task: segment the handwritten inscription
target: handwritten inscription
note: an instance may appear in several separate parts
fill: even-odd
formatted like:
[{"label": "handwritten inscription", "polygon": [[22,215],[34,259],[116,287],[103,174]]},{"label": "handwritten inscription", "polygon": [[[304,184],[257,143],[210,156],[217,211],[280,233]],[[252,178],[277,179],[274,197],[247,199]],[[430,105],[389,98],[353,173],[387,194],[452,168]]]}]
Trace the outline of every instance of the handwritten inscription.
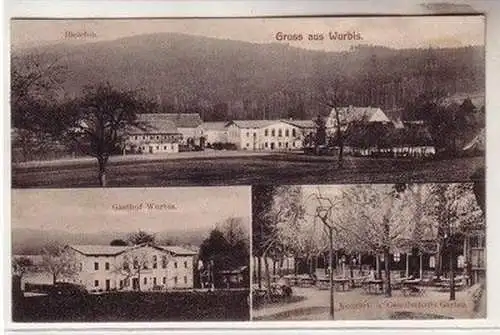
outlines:
[{"label": "handwritten inscription", "polygon": [[114,204],[112,205],[112,209],[118,211],[143,211],[145,210],[150,211],[154,210],[158,211],[167,210],[173,210],[177,209],[176,205],[171,203],[163,203],[143,202],[145,203],[127,204]]},{"label": "handwritten inscription", "polygon": [[97,34],[95,32],[87,31],[65,31],[64,34],[64,38],[67,39],[93,39],[97,38]]},{"label": "handwritten inscription", "polygon": [[326,40],[335,41],[350,41],[363,40],[361,33],[354,31],[340,32],[334,31],[336,32],[320,33],[309,33],[305,34],[301,33],[297,33],[277,32],[275,35],[275,39],[278,41],[286,41],[290,42],[297,41],[322,41]]}]

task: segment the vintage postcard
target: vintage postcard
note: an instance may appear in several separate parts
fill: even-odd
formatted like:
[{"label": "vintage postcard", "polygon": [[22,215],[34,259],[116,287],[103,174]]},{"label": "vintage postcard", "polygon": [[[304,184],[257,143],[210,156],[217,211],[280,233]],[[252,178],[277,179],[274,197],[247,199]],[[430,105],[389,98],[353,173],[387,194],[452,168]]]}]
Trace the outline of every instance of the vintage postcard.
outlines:
[{"label": "vintage postcard", "polygon": [[16,188],[37,188],[216,185],[366,183],[381,182],[451,182],[470,181],[472,175],[484,176],[485,144],[485,17],[481,15],[403,17],[340,17],[161,19],[61,19],[55,20],[11,19],[11,110],[12,186]]},{"label": "vintage postcard", "polygon": [[250,187],[226,187],[194,188],[142,189],[14,190],[12,194],[12,314],[13,322],[97,322],[192,321],[248,321],[250,317],[249,274],[250,234]]},{"label": "vintage postcard", "polygon": [[253,320],[394,320],[417,319],[463,319],[486,318],[486,239],[484,182],[470,183],[318,185],[312,186],[252,186],[253,214],[253,253],[252,270]]}]

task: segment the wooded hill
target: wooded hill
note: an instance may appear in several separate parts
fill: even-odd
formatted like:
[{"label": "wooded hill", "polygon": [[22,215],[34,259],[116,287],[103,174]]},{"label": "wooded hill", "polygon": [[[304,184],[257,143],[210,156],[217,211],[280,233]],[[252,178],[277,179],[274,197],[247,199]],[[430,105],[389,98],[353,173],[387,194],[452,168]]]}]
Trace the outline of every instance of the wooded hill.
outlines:
[{"label": "wooded hill", "polygon": [[157,112],[199,112],[204,120],[255,119],[271,119],[291,117],[299,119],[309,119],[317,115],[328,113],[330,109],[320,103],[335,90],[345,105],[376,106],[385,109],[404,106],[424,91],[434,88],[442,89],[444,95],[484,93],[485,80],[485,60],[483,47],[469,47],[434,49],[410,49],[400,50],[377,46],[362,45],[345,52],[328,52],[307,50],[276,43],[260,44],[171,33],[159,33],[84,44],[61,44],[14,51],[13,56],[19,67],[30,56],[36,55],[41,62],[58,62],[63,68],[62,88],[59,92],[59,98],[68,98],[81,94],[83,86],[106,82],[118,88],[141,90],[160,105]]}]

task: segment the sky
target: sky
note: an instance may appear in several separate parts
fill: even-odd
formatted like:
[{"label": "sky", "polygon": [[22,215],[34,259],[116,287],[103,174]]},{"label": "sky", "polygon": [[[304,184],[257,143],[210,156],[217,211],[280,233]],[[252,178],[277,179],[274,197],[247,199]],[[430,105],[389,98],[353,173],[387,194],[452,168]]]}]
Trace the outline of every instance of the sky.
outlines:
[{"label": "sky", "polygon": [[[191,187],[187,188],[155,188],[59,189],[27,189],[12,191],[12,228],[26,228],[84,233],[111,232],[129,232],[141,229],[153,233],[172,230],[176,231],[183,230],[188,231],[202,229],[211,230],[218,223],[230,217],[242,217],[249,223],[251,210],[250,187]],[[162,209],[146,209],[146,203],[165,205]],[[142,210],[136,209],[143,203]]]},{"label": "sky", "polygon": [[[292,46],[318,50],[333,51],[347,50],[354,45],[363,44],[379,45],[395,48],[457,47],[471,45],[484,45],[485,33],[485,22],[483,16],[420,16],[415,17],[376,17],[284,18],[242,18],[220,19],[146,19],[57,20],[11,20],[11,44],[14,49],[38,46],[46,44],[63,42],[82,43],[116,39],[129,36],[162,32],[172,32],[259,43],[288,43]],[[358,34],[362,40],[330,40],[328,36],[330,32]],[[275,36],[280,32],[284,34],[302,34],[303,39],[299,41],[278,41]],[[325,38],[321,41],[311,41],[307,39],[308,34],[323,34]],[[67,38],[68,33],[86,33],[86,37],[76,38]]]}]

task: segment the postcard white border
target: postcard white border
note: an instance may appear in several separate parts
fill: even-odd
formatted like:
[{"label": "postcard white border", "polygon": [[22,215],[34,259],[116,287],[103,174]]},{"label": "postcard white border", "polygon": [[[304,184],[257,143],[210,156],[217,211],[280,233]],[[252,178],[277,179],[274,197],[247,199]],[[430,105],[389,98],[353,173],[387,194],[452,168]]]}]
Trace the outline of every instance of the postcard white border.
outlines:
[{"label": "postcard white border", "polygon": [[310,328],[319,333],[326,329],[340,331],[374,331],[382,329],[386,331],[424,331],[440,329],[445,332],[469,329],[494,330],[500,326],[500,312],[496,305],[500,300],[500,290],[494,287],[500,275],[500,267],[494,266],[500,247],[495,241],[500,235],[500,227],[496,223],[500,217],[500,206],[495,206],[500,185],[498,149],[500,143],[499,118],[496,114],[500,111],[500,38],[500,2],[484,0],[472,1],[437,1],[441,3],[469,4],[478,12],[486,14],[486,92],[487,130],[487,260],[488,267],[487,276],[487,320],[421,321],[359,321],[285,322],[240,322],[138,323],[77,323],[23,324],[10,322],[10,281],[7,275],[10,271],[10,124],[8,95],[9,81],[9,19],[14,17],[35,18],[100,18],[157,17],[238,17],[261,16],[328,15],[409,15],[432,14],[432,12],[417,4],[428,1],[336,1],[332,2],[314,1],[254,1],[250,2],[208,1],[65,1],[7,0],[5,6],[6,12],[3,16],[3,87],[2,143],[5,154],[0,156],[5,170],[1,175],[3,188],[3,201],[0,205],[4,229],[3,258],[1,273],[4,288],[0,293],[3,297],[0,313],[3,317],[6,330],[15,330],[19,333],[60,329],[72,333],[77,331],[109,333],[125,329],[148,331],[169,329],[171,333],[182,331],[214,333],[232,329],[261,331],[277,333],[284,331],[310,333]]}]

